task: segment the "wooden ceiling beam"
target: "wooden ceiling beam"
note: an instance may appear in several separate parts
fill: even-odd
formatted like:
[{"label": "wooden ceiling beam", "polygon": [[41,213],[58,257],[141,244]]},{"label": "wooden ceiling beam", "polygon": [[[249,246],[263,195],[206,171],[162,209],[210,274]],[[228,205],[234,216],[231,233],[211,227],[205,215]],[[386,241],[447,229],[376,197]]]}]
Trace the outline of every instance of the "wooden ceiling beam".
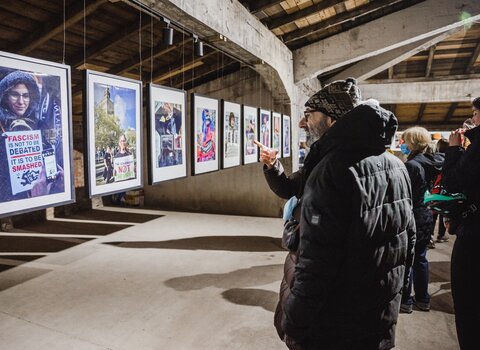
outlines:
[{"label": "wooden ceiling beam", "polygon": [[459,104],[459,103],[456,102],[451,104],[447,113],[444,121],[447,122],[448,122],[452,119],[453,115]]},{"label": "wooden ceiling beam", "polygon": [[[101,6],[107,2],[107,0],[86,0],[85,8],[83,1],[74,1],[72,6],[69,7],[66,13],[65,20],[60,16],[56,16],[57,18],[49,24],[43,25],[32,33],[28,33],[25,40],[20,40],[18,44],[12,48],[13,52],[21,54],[27,54],[62,32],[64,28],[67,29],[91,14]],[[28,7],[24,10],[28,11]]]},{"label": "wooden ceiling beam", "polygon": [[424,113],[426,108],[426,103],[422,103],[420,106],[420,107],[417,117],[416,123],[419,124],[420,124],[423,118]]},{"label": "wooden ceiling beam", "polygon": [[263,21],[263,22],[271,31],[282,26],[310,16],[314,14],[322,11],[328,8],[339,4],[344,2],[346,0],[325,0],[313,5],[287,15],[283,14],[275,18],[270,18]]},{"label": "wooden ceiling beam", "polygon": [[474,65],[479,56],[480,52],[480,41],[479,41],[471,58],[466,68],[465,73],[467,74],[472,73],[474,69]]},{"label": "wooden ceiling beam", "polygon": [[253,14],[257,13],[266,9],[274,6],[283,2],[285,0],[257,0],[252,3],[248,2],[248,7],[249,11]]},{"label": "wooden ceiling beam", "polygon": [[350,11],[344,12],[314,24],[285,34],[281,36],[284,42],[287,43],[303,38],[312,34],[343,23],[344,22],[356,20],[359,17],[367,15],[368,13],[380,10],[385,7],[398,3],[401,0],[377,0],[379,1],[370,2],[365,5],[360,6]]},{"label": "wooden ceiling beam", "polygon": [[[130,24],[127,27],[117,28],[114,33],[107,35],[105,39],[101,40],[90,46],[85,49],[86,54],[84,58],[84,54],[83,49],[70,59],[67,59],[67,63],[73,67],[77,67],[81,65],[86,61],[101,54],[101,53],[106,51],[110,49],[119,43],[123,41],[127,40],[134,35],[138,35],[139,29],[139,23],[138,19]],[[142,31],[151,25],[145,21],[140,30]]]},{"label": "wooden ceiling beam", "polygon": [[430,46],[428,59],[426,67],[425,77],[429,77],[431,73],[431,70],[433,62],[436,46],[435,45],[431,47]]}]

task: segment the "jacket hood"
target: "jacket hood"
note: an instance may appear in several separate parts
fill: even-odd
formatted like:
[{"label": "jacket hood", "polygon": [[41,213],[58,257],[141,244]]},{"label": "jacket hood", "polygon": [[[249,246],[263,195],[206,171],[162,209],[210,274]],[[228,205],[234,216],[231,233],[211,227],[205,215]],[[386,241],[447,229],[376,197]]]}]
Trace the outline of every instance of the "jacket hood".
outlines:
[{"label": "jacket hood", "polygon": [[332,147],[348,150],[367,150],[382,153],[386,148],[390,146],[398,126],[398,121],[393,113],[383,108],[374,100],[367,100],[353,109],[335,123],[325,134],[325,138],[328,138]]},{"label": "jacket hood", "polygon": [[9,109],[7,106],[6,99],[8,98],[7,94],[9,90],[13,87],[18,84],[25,84],[31,96],[29,106],[23,118],[34,118],[39,104],[40,98],[40,92],[37,84],[35,80],[31,74],[21,71],[14,71],[5,76],[0,82],[0,117],[3,119],[15,119],[16,117]]},{"label": "jacket hood", "polygon": [[426,153],[418,153],[420,154],[413,155],[408,158],[408,161],[414,161],[420,164],[425,170],[427,182],[428,181],[432,180],[438,173],[442,171],[443,164],[446,156],[442,153],[436,153],[432,154]]}]

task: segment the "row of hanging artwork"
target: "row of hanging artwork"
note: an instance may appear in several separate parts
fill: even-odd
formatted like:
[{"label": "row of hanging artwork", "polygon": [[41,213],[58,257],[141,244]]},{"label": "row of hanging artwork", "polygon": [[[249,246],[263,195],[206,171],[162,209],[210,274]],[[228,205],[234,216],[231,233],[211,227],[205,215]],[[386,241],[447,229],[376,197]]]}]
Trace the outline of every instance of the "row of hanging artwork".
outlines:
[{"label": "row of hanging artwork", "polygon": [[[70,66],[7,53],[0,51],[0,217],[74,202],[72,147],[72,106]],[[280,156],[289,157],[291,153],[291,121],[289,116],[258,108],[192,94],[191,99],[191,125],[189,131],[187,123],[187,95],[186,91],[148,84],[147,140],[149,183],[153,184],[187,176],[187,161],[191,158],[191,173],[195,175],[259,161],[259,153],[255,140],[278,150]],[[142,81],[91,71],[86,71],[85,106],[85,139],[86,175],[90,196],[105,195],[143,187],[143,162]]]}]

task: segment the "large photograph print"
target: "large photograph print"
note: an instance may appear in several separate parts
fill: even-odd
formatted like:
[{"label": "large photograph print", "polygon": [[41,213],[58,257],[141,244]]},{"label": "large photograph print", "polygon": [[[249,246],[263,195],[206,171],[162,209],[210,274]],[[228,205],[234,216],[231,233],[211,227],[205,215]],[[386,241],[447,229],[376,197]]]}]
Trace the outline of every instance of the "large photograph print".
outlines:
[{"label": "large photograph print", "polygon": [[243,154],[244,164],[254,163],[258,161],[258,148],[253,141],[258,141],[258,109],[254,107],[247,106],[243,106],[243,133],[244,141]]},{"label": "large photograph print", "polygon": [[74,201],[74,193],[72,189],[71,158],[71,123],[70,78],[70,67],[54,63],[6,53],[0,51],[0,216],[4,216],[67,203]]},{"label": "large photograph print", "polygon": [[150,182],[152,184],[172,179],[183,177],[187,176],[186,159],[185,115],[186,111],[186,92],[182,90],[178,90],[166,87],[150,84],[149,88],[150,118],[149,134]]},{"label": "large photograph print", "polygon": [[218,170],[219,166],[218,144],[219,139],[218,132],[218,100],[202,96],[196,94],[192,94],[192,117],[193,123],[192,127],[193,141],[193,162],[192,171],[194,175]]},{"label": "large photograph print", "polygon": [[241,105],[239,104],[223,101],[223,168],[228,168],[240,165],[241,163],[241,132],[240,128],[241,124]]},{"label": "large photograph print", "polygon": [[263,145],[267,147],[271,147],[271,112],[267,110],[260,109],[260,115],[259,136],[259,142],[263,144]]},{"label": "large photograph print", "polygon": [[282,157],[290,157],[291,155],[291,120],[290,116],[284,115],[282,117],[283,122],[282,131],[283,136],[282,137]]},{"label": "large photograph print", "polygon": [[88,128],[87,127],[89,188],[91,196],[104,195],[129,190],[143,186],[142,166],[141,162],[142,156],[141,89],[142,85],[140,81],[119,77],[93,71],[86,71],[87,79],[86,99]]},{"label": "large photograph print", "polygon": [[282,119],[282,115],[279,113],[273,112],[272,115],[272,148],[278,151],[277,154],[277,158],[280,158],[282,153],[282,136],[281,129]]}]

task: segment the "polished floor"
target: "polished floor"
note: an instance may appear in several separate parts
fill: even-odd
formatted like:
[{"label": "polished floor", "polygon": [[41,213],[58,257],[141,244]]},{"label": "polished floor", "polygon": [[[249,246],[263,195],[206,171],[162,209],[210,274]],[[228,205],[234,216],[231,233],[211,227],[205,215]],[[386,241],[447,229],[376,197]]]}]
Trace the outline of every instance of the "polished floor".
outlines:
[{"label": "polished floor", "polygon": [[[280,247],[281,219],[182,213],[120,208],[99,208],[92,211],[0,233],[0,349],[17,350],[113,349],[117,350],[182,349],[284,349],[284,345],[277,337],[272,322],[285,253]],[[415,311],[409,315],[401,315],[398,326],[396,349],[435,350],[457,349],[449,276],[449,262],[452,245],[452,240],[429,251],[431,275],[432,311],[428,312]]]}]

